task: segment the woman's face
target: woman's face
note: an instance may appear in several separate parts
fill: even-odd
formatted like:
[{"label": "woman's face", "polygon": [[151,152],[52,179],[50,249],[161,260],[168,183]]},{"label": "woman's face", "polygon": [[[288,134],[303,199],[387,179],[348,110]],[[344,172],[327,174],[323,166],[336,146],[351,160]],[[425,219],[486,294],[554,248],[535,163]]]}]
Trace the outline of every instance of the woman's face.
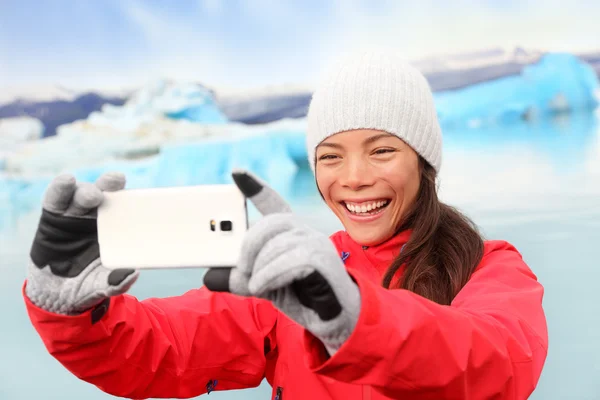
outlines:
[{"label": "woman's face", "polygon": [[378,130],[360,129],[336,134],[323,141],[316,149],[316,164],[315,168],[318,187],[328,205],[341,221],[349,235],[358,243],[369,246],[384,242],[395,234],[406,214],[416,199],[420,183],[420,177],[418,155],[414,150],[398,137]]}]

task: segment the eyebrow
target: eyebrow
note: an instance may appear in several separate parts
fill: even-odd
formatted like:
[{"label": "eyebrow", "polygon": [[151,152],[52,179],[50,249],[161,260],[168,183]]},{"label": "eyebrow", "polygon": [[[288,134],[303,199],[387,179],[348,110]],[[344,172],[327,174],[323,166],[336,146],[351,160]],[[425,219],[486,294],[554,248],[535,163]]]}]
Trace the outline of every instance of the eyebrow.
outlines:
[{"label": "eyebrow", "polygon": [[363,143],[364,144],[371,144],[383,138],[390,137],[394,136],[394,135],[387,133],[379,133],[381,134],[374,135],[366,139]]},{"label": "eyebrow", "polygon": [[[371,136],[363,141],[363,145],[371,144],[383,138],[394,136],[394,135],[387,133],[382,133]],[[338,148],[338,149],[343,147],[342,145],[335,143],[331,143],[325,142],[318,145],[321,146],[333,148]]]}]

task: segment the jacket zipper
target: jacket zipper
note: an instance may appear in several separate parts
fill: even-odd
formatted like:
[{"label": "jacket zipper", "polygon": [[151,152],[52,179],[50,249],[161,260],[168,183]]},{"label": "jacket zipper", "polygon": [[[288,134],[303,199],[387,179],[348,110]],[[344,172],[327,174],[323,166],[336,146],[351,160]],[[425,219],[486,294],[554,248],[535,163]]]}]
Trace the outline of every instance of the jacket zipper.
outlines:
[{"label": "jacket zipper", "polygon": [[370,386],[364,385],[363,388],[363,400],[371,400],[371,388]]},{"label": "jacket zipper", "polygon": [[274,399],[275,400],[282,400],[282,394],[283,388],[279,386],[278,386],[276,390],[276,395]]}]

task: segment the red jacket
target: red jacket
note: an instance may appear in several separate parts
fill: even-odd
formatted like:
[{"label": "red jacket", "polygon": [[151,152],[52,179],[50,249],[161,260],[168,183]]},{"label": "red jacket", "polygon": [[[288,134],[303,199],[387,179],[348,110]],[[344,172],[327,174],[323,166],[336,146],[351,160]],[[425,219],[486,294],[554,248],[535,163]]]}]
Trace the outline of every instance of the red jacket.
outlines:
[{"label": "red jacket", "polygon": [[256,387],[265,377],[273,388],[273,397],[283,400],[330,399],[526,399],[537,384],[547,353],[547,329],[542,304],[543,289],[515,249],[504,241],[487,241],[482,263],[450,306],[442,306],[405,290],[386,290],[379,285],[383,273],[409,235],[404,233],[381,245],[364,249],[342,231],[331,237],[361,291],[362,308],[356,329],[346,343],[329,359],[319,341],[264,300],[240,297],[225,293],[212,293],[203,287],[176,297],[139,301],[129,294],[112,298],[108,313],[98,322],[92,325],[90,313],[68,317],[45,312],[25,298],[30,319],[50,353],[75,375],[111,394],[130,398],[193,397],[208,391]]}]

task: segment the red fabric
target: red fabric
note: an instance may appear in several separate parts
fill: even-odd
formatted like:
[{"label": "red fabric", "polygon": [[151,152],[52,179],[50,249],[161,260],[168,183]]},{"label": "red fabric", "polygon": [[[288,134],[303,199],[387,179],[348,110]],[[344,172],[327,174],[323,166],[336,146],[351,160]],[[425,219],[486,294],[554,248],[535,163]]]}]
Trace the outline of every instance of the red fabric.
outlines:
[{"label": "red fabric", "polygon": [[547,353],[547,329],[542,304],[543,289],[515,249],[507,242],[491,241],[485,243],[485,255],[478,269],[450,306],[441,306],[405,290],[386,290],[379,285],[383,272],[408,238],[409,233],[402,234],[382,245],[365,249],[353,242],[345,232],[339,232],[331,237],[340,253],[347,251],[346,266],[360,288],[362,307],[357,327],[347,342],[330,358],[319,341],[265,301],[199,289],[177,297],[140,301],[129,295],[113,297],[108,313],[92,326],[90,313],[74,317],[51,314],[36,307],[25,297],[26,306],[31,320],[50,353],[75,375],[114,395],[138,399],[151,397],[186,398],[206,393],[208,383],[216,381],[215,390],[254,387],[265,377],[273,387],[273,399],[279,387],[281,400],[330,399],[485,399],[526,399],[537,384]]}]

